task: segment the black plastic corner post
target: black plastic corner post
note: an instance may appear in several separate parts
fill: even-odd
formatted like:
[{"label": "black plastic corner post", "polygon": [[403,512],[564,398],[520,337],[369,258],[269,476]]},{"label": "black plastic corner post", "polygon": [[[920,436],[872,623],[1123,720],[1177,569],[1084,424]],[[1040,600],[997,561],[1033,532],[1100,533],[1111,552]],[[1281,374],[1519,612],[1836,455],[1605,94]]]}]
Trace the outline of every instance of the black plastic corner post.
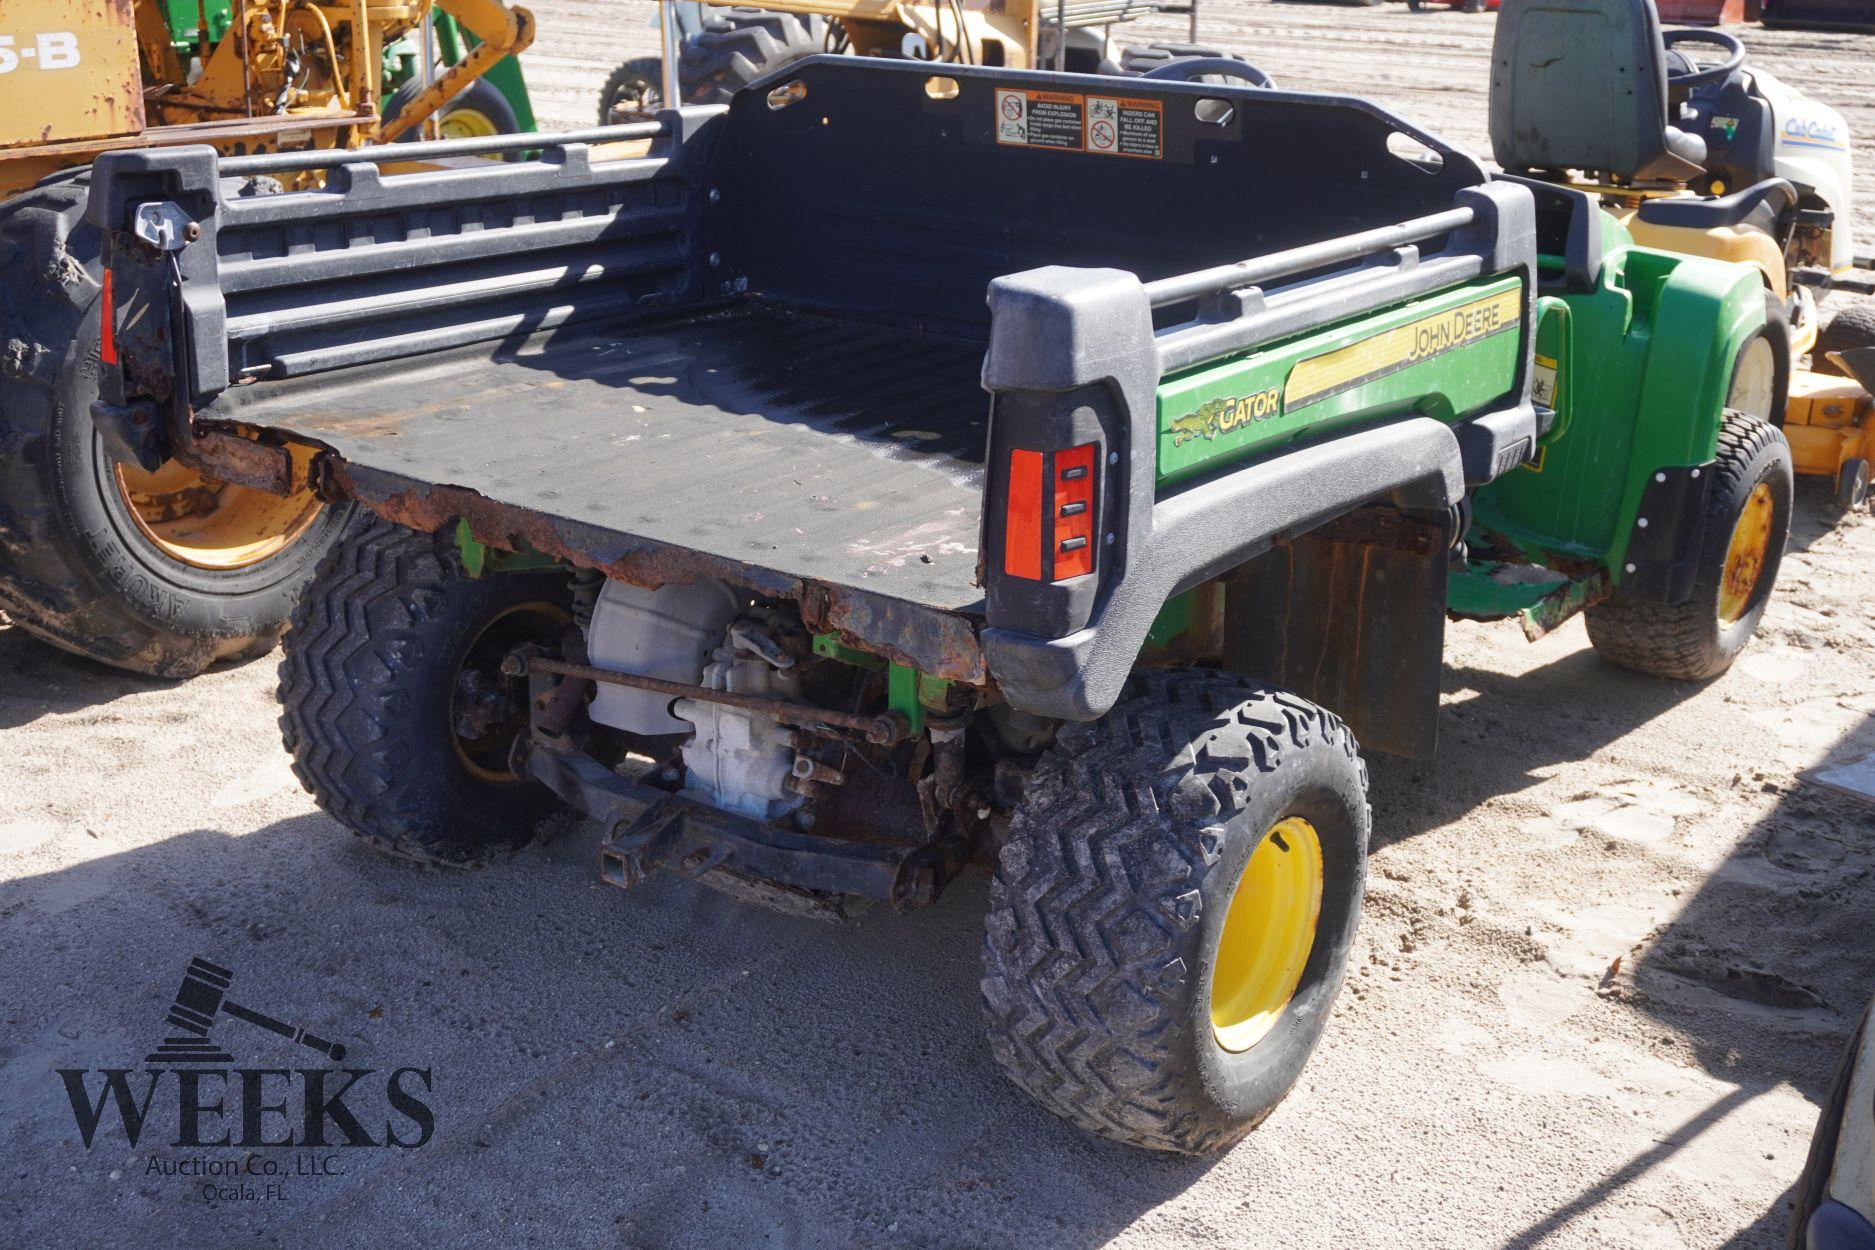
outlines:
[{"label": "black plastic corner post", "polygon": [[103,370],[102,398],[121,405],[143,398],[178,407],[185,421],[188,407],[225,389],[229,383],[224,304],[218,279],[217,220],[219,206],[217,153],[206,145],[107,152],[94,163],[86,216],[104,235],[104,257],[114,317],[111,338],[120,368]]},{"label": "black plastic corner post", "polygon": [[[1155,485],[1155,392],[1159,379],[1150,305],[1138,277],[1119,270],[1048,267],[994,280],[988,293],[992,322],[982,381],[993,395],[984,522],[986,612],[990,626],[1055,639],[1085,627],[1104,598],[1101,587],[1124,571],[1128,553],[1149,537]],[[1091,572],[1059,577],[1053,485],[1057,454],[1092,444],[1094,486]],[[1013,453],[1040,453],[1049,483],[1038,535],[1044,549],[1034,577],[1015,576],[1004,565]]]}]

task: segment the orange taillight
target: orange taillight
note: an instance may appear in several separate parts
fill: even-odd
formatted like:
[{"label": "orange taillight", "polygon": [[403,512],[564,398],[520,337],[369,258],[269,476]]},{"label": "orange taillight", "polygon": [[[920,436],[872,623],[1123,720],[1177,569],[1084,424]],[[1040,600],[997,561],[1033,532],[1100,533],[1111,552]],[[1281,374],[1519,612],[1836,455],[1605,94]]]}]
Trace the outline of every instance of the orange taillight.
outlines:
[{"label": "orange taillight", "polygon": [[1007,575],[1040,581],[1043,572],[1042,565],[1044,474],[1044,453],[1018,449],[1011,452],[1009,481],[1004,536],[1004,569]]},{"label": "orange taillight", "polygon": [[1032,580],[1060,581],[1094,572],[1097,487],[1098,445],[1090,443],[1054,452],[1017,449],[1011,451],[1003,539],[1003,568],[1006,575]]}]

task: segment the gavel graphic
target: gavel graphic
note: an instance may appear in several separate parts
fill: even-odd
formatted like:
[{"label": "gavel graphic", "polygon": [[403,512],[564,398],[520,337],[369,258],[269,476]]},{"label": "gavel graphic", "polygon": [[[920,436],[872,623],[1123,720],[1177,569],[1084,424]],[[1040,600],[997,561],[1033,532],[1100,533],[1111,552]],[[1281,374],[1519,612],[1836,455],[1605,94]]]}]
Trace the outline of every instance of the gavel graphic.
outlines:
[{"label": "gavel graphic", "polygon": [[226,992],[232,980],[233,972],[198,957],[192,959],[165,1022],[193,1036],[167,1038],[145,1061],[155,1063],[229,1063],[233,1057],[209,1040],[208,1033],[219,1013],[256,1025],[326,1055],[335,1062],[344,1059],[345,1047],[226,999]]}]

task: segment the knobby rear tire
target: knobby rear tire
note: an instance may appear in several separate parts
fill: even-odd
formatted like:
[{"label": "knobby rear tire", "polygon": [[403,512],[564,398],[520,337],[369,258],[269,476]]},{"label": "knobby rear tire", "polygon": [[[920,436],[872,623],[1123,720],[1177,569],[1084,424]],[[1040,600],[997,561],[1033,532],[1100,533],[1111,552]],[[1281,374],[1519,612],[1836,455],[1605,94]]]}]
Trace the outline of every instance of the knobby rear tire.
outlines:
[{"label": "knobby rear tire", "polygon": [[372,846],[397,858],[447,867],[471,867],[528,845],[562,806],[547,789],[524,779],[495,782],[476,776],[456,749],[451,709],[458,670],[484,626],[506,609],[529,603],[564,605],[571,600],[567,580],[558,570],[468,576],[448,530],[422,534],[372,517],[326,557],[294,616],[280,665],[281,733],[294,772],[319,805]]},{"label": "knobby rear tire", "polygon": [[[1192,1154],[1215,1152],[1240,1138],[1271,1112],[1297,1080],[1326,1024],[1345,973],[1362,897],[1370,823],[1364,765],[1350,730],[1321,707],[1246,679],[1209,671],[1157,671],[1138,674],[1105,718],[1064,727],[1031,779],[994,873],[984,941],[982,990],[990,1051],[1010,1078],[1044,1107],[1083,1129],[1134,1146]],[[1226,1051],[1214,1033],[1210,1002],[1220,934],[1243,867],[1277,822],[1291,815],[1310,820],[1318,834],[1323,862],[1320,913],[1300,980],[1272,1030],[1244,1051]]]}]

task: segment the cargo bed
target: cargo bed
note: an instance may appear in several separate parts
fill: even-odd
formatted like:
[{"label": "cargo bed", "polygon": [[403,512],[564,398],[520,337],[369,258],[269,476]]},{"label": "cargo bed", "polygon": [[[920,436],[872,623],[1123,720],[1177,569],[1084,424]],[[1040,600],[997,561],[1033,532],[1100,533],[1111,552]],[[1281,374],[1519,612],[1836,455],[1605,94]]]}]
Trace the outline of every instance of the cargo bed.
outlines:
[{"label": "cargo bed", "polygon": [[[318,488],[422,529],[463,522],[479,542],[555,558],[647,586],[711,577],[801,604],[807,622],[930,675],[1000,687],[1014,705],[1065,718],[1095,716],[1112,700],[1167,598],[1309,527],[1380,497],[1443,517],[1466,489],[1524,460],[1539,431],[1528,391],[1534,220],[1527,190],[1491,182],[1475,160],[1360,100],[1232,87],[821,57],[790,66],[722,108],[673,110],[651,124],[551,139],[538,160],[389,176],[373,151],[225,157],[194,148],[112,154],[96,166],[90,220],[109,230],[122,372],[106,371],[97,421],[122,456],[175,456],[228,479],[262,484],[288,471],[283,444],[314,447]],[[267,195],[251,179],[324,168],[323,189]],[[602,162],[586,139],[650,138],[646,157]],[[1280,373],[1232,395],[1247,367],[1288,370],[1313,380],[1284,399]],[[1043,510],[1041,476],[1073,486]]]},{"label": "cargo bed", "polygon": [[981,343],[743,303],[621,327],[602,322],[542,334],[492,354],[481,345],[253,390],[254,401],[230,412],[258,426],[287,428],[339,456],[353,472],[377,473],[416,488],[442,482],[542,516],[752,565],[790,579],[816,579],[861,587],[948,612],[980,606],[976,559],[988,403],[980,383]]}]

